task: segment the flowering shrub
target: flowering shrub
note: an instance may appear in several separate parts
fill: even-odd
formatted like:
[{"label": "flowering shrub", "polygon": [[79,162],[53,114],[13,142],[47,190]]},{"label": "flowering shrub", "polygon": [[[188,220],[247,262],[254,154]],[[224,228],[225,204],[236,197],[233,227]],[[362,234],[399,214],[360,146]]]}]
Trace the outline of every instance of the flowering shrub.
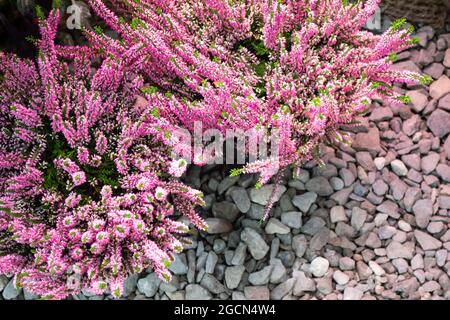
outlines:
[{"label": "flowering shrub", "polygon": [[[110,8],[117,8],[114,12],[100,0],[89,0],[92,9],[104,20],[108,27],[119,35],[119,39],[111,38],[98,27],[93,32],[87,31],[87,36],[94,47],[102,50],[120,60],[130,59],[127,48],[139,48],[134,52],[139,63],[135,63],[129,68],[145,77],[145,85],[141,90],[143,95],[155,113],[168,120],[170,124],[193,130],[195,122],[200,121],[204,130],[215,128],[223,132],[227,129],[251,129],[259,120],[260,102],[254,90],[258,83],[258,77],[251,66],[257,63],[256,56],[239,43],[251,38],[254,10],[253,1],[193,0],[184,1],[174,0],[158,0],[124,1]],[[210,160],[193,157],[194,163],[201,164]]]},{"label": "flowering shrub", "polygon": [[[319,142],[341,140],[339,125],[352,122],[356,115],[366,110],[374,98],[382,98],[391,105],[408,101],[393,90],[393,83],[426,83],[430,80],[410,72],[399,72],[390,68],[396,53],[414,44],[401,20],[381,36],[360,30],[378,5],[379,0],[351,3],[341,0],[109,0],[109,8],[100,0],[89,0],[91,7],[119,37],[109,37],[100,27],[85,32],[91,47],[61,47],[53,45],[59,14],[53,13],[42,25],[42,40],[37,64],[0,53],[0,190],[0,273],[16,274],[17,283],[34,293],[57,299],[86,288],[95,293],[111,292],[116,298],[122,294],[124,277],[151,266],[165,281],[170,279],[168,268],[174,253],[182,250],[182,239],[177,235],[187,232],[187,226],[170,218],[176,209],[189,218],[197,228],[205,229],[204,223],[192,207],[202,203],[201,194],[177,181],[186,168],[186,161],[171,159],[170,153],[185,147],[171,135],[178,126],[193,130],[195,121],[201,121],[203,129],[240,130],[255,128],[260,133],[256,139],[265,139],[276,129],[279,133],[278,153],[233,171],[232,175],[243,173],[260,173],[259,185],[266,183],[283,168],[292,165],[297,168],[305,161],[316,158]],[[208,159],[193,159],[197,163],[203,163]]]},{"label": "flowering shrub", "polygon": [[[377,35],[361,30],[376,8],[380,0],[350,2],[341,0],[255,0],[233,1],[212,0],[166,1],[151,0],[125,1],[127,15],[119,17],[119,12],[110,11],[101,0],[90,0],[91,6],[122,39],[115,40],[100,33],[90,35],[95,44],[120,59],[125,59],[125,49],[138,46],[145,62],[134,66],[135,72],[142,74],[148,86],[143,89],[146,99],[170,121],[192,129],[194,121],[201,121],[205,129],[241,129],[255,128],[264,133],[279,130],[278,153],[266,159],[250,163],[242,169],[232,171],[232,175],[243,173],[260,173],[259,185],[266,183],[282,168],[291,165],[298,169],[301,163],[317,157],[319,142],[324,140],[335,142],[345,139],[338,133],[339,125],[352,122],[355,116],[367,110],[373,98],[383,98],[387,104],[401,104],[407,101],[407,97],[401,96],[393,90],[393,83],[427,83],[430,79],[408,71],[400,72],[389,68],[396,57],[395,53],[408,48],[415,43],[410,37],[411,29],[405,29],[403,20],[396,21],[383,35]],[[258,139],[269,136],[261,134]]]},{"label": "flowering shrub", "polygon": [[[131,273],[138,273],[151,266],[163,280],[170,280],[169,266],[173,259],[173,253],[181,252],[184,239],[179,236],[188,231],[187,226],[170,218],[176,209],[188,217],[200,230],[206,227],[192,207],[204,203],[200,193],[173,179],[184,173],[186,162],[169,159],[172,147],[164,121],[154,116],[142,99],[135,99],[142,82],[141,77],[125,70],[131,60],[117,61],[111,58],[100,59],[95,51],[88,48],[63,48],[53,45],[59,16],[53,12],[46,21],[41,21],[42,39],[39,43],[40,54],[37,63],[0,53],[0,191],[0,273],[14,274],[18,285],[46,298],[61,299],[84,288],[96,294],[109,292],[115,297],[121,297],[125,277]],[[97,64],[91,63],[91,56],[97,59]],[[132,56],[133,47],[127,51]]]}]

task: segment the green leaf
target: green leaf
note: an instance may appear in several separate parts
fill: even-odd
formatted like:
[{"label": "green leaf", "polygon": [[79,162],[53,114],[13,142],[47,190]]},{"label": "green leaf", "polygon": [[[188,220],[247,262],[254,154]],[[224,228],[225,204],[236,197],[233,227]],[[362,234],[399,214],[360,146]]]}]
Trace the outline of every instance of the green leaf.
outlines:
[{"label": "green leaf", "polygon": [[97,26],[93,26],[95,27],[93,28],[96,34],[97,33],[98,35],[102,35],[104,32],[102,27],[98,25],[95,25]]},{"label": "green leaf", "polygon": [[155,105],[151,110],[151,114],[156,118],[160,118],[160,115],[159,110]]},{"label": "green leaf", "polygon": [[163,263],[166,268],[169,268],[171,266],[171,262],[169,260],[165,259],[164,258]]},{"label": "green leaf", "polygon": [[397,54],[394,52],[393,52],[389,54],[387,58],[388,58],[389,61],[396,61],[397,59]]},{"label": "green leaf", "polygon": [[236,177],[242,174],[243,173],[243,169],[241,168],[234,168],[230,170],[230,177]]},{"label": "green leaf", "polygon": [[412,37],[411,40],[411,44],[416,45],[420,43],[420,38],[416,37]]},{"label": "green leaf", "polygon": [[45,19],[45,15],[43,9],[40,5],[36,5],[35,10],[36,15],[39,20],[43,20]]},{"label": "green leaf", "polygon": [[313,105],[317,107],[318,105],[319,107],[321,103],[321,99],[318,97],[315,98],[311,101]]},{"label": "green leaf", "polygon": [[254,67],[255,69],[256,74],[260,77],[263,77],[265,75],[266,71],[266,63],[264,62],[262,62],[258,64]]},{"label": "green leaf", "polygon": [[411,102],[411,98],[408,96],[400,96],[401,97],[397,97],[399,98],[397,99],[405,104],[410,104]]},{"label": "green leaf", "polygon": [[144,26],[144,22],[141,19],[137,18],[133,18],[130,24],[130,27],[134,30],[135,30],[140,27],[143,27]]},{"label": "green leaf", "polygon": [[225,86],[224,82],[222,81],[217,81],[216,80],[215,85],[220,88]]},{"label": "green leaf", "polygon": [[391,28],[393,31],[397,31],[401,29],[405,24],[406,23],[406,19],[405,18],[402,18],[398,19],[393,22],[392,21]]},{"label": "green leaf", "polygon": [[15,213],[10,209],[8,208],[4,208],[0,207],[0,211],[2,211],[6,214],[13,218],[21,218],[22,216],[22,215]]},{"label": "green leaf", "polygon": [[143,92],[145,94],[154,94],[158,92],[158,87],[154,86],[148,86],[150,87],[145,87],[141,88],[141,92]]},{"label": "green leaf", "polygon": [[169,91],[168,91],[164,94],[167,98],[171,99],[173,97],[173,93]]},{"label": "green leaf", "polygon": [[61,0],[53,0],[53,1],[52,5],[53,9],[59,9],[61,6]]},{"label": "green leaf", "polygon": [[422,85],[428,85],[432,83],[433,82],[433,78],[431,76],[427,75],[423,75],[419,80]]}]

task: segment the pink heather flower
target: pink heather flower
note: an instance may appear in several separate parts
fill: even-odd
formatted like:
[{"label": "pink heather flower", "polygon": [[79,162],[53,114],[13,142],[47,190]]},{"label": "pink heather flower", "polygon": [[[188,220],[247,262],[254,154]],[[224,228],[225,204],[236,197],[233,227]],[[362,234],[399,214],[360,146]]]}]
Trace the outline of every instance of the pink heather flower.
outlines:
[{"label": "pink heather flower", "polygon": [[98,167],[102,164],[102,160],[101,156],[97,155],[93,155],[90,160],[89,164],[93,167]]},{"label": "pink heather flower", "polygon": [[94,242],[90,247],[90,252],[94,255],[98,255],[102,253],[105,249],[105,247],[101,244],[98,242]]},{"label": "pink heather flower", "polygon": [[153,210],[155,210],[153,205],[149,204],[144,207],[147,214],[150,215],[155,211]]},{"label": "pink heather flower", "polygon": [[110,288],[112,296],[116,298],[120,298],[123,294],[124,290],[124,279],[122,278],[117,278],[119,279],[115,279],[111,282],[110,283]]},{"label": "pink heather flower", "polygon": [[137,199],[137,198],[136,194],[133,194],[129,193],[131,194],[126,194],[124,198],[126,204],[128,205],[132,205]]},{"label": "pink heather flower", "polygon": [[80,171],[79,171],[72,174],[72,180],[74,184],[74,186],[79,186],[85,183],[86,181],[86,176],[84,172]]},{"label": "pink heather flower", "polygon": [[83,244],[89,244],[93,242],[95,238],[95,237],[94,233],[90,231],[87,231],[83,233],[81,237],[81,240]]},{"label": "pink heather flower", "polygon": [[100,193],[101,194],[102,202],[106,204],[108,204],[111,202],[112,198],[112,190],[111,186],[107,185],[108,186],[103,186]]},{"label": "pink heather flower", "polygon": [[78,205],[81,200],[81,196],[77,194],[73,193],[72,193],[66,198],[65,203],[65,205],[70,208],[74,208]]},{"label": "pink heather flower", "polygon": [[78,161],[82,164],[87,164],[89,161],[89,150],[85,147],[79,147],[77,151],[77,153]]},{"label": "pink heather flower", "polygon": [[72,259],[77,260],[81,260],[83,257],[84,252],[83,251],[80,247],[77,246],[71,250],[70,254],[72,258]]},{"label": "pink heather flower", "polygon": [[114,236],[118,239],[124,239],[128,236],[129,232],[129,228],[128,225],[123,224],[119,224],[115,226],[114,225],[113,233],[114,231]]},{"label": "pink heather flower", "polygon": [[97,138],[96,143],[96,150],[100,156],[106,153],[108,146],[108,141],[104,134],[102,133],[100,133]]},{"label": "pink heather flower", "polygon": [[60,160],[55,160],[56,164],[60,166],[67,172],[72,175],[73,174],[79,171],[80,171],[79,167],[76,163],[69,159],[58,159]]},{"label": "pink heather flower", "polygon": [[10,255],[0,256],[0,273],[5,274],[12,274],[18,272],[25,265],[25,261],[23,257],[19,255],[11,254]]},{"label": "pink heather flower", "polygon": [[143,201],[150,204],[154,202],[155,198],[153,194],[149,192],[147,193],[145,193],[142,195]]},{"label": "pink heather flower", "polygon": [[109,242],[110,238],[109,237],[109,233],[105,232],[106,231],[102,231],[98,233],[97,234],[95,238],[97,243],[98,243],[103,246],[104,245],[105,245]]},{"label": "pink heather flower", "polygon": [[[275,176],[275,185],[279,185],[283,169],[289,166],[299,167],[303,162],[318,158],[316,149],[324,139],[334,142],[340,125],[352,122],[358,113],[367,109],[372,100],[382,98],[389,104],[398,105],[402,98],[392,87],[395,83],[414,84],[425,78],[411,72],[400,72],[392,69],[391,53],[410,48],[409,32],[397,23],[381,36],[360,30],[380,2],[375,0],[352,4],[339,0],[311,1],[245,1],[179,0],[163,1],[143,0],[112,10],[100,0],[88,0],[93,10],[120,39],[113,38],[85,30],[89,46],[65,47],[54,44],[60,19],[58,11],[53,11],[46,20],[40,21],[41,39],[38,43],[40,53],[35,62],[0,52],[0,126],[12,134],[0,135],[0,189],[10,191],[0,194],[0,201],[7,210],[0,210],[0,234],[7,234],[0,242],[0,273],[13,274],[20,285],[31,292],[49,299],[61,299],[86,289],[98,295],[107,292],[119,298],[124,290],[124,280],[131,273],[150,268],[165,281],[171,280],[168,268],[174,253],[179,252],[186,228],[172,220],[174,211],[180,212],[197,228],[206,229],[206,224],[193,207],[205,204],[201,193],[175,180],[185,172],[186,164],[173,160],[174,152],[187,159],[194,152],[194,163],[203,164],[217,155],[192,151],[190,142],[178,134],[181,128],[192,133],[201,122],[200,134],[210,129],[222,131],[258,128],[259,132],[249,143],[265,139],[273,145],[278,142],[278,153],[251,163],[234,173],[259,173],[261,185]],[[134,17],[130,24],[118,16]],[[266,215],[273,204],[272,198],[266,209]],[[265,65],[264,71],[253,66]],[[72,277],[79,279],[79,285],[74,283]]]},{"label": "pink heather flower", "polygon": [[68,235],[69,239],[73,242],[77,242],[81,240],[82,236],[81,233],[79,229],[72,229],[68,232]]},{"label": "pink heather flower", "polygon": [[169,173],[175,177],[181,177],[186,170],[187,168],[187,163],[185,159],[179,159],[177,160],[172,160],[172,161],[169,168]]},{"label": "pink heather flower", "polygon": [[118,216],[122,217],[124,220],[128,220],[132,218],[133,217],[133,213],[131,211],[127,210],[121,210],[118,212]]},{"label": "pink heather flower", "polygon": [[133,230],[136,232],[140,233],[144,231],[145,229],[145,225],[144,221],[143,221],[139,219],[135,219],[133,222]]},{"label": "pink heather flower", "polygon": [[95,294],[99,294],[99,295],[104,293],[107,289],[108,288],[108,284],[104,281],[100,280],[97,280],[93,282],[92,290]]},{"label": "pink heather flower", "polygon": [[138,161],[136,163],[137,168],[143,172],[147,172],[150,168],[150,165],[148,161],[145,161],[141,159],[138,159]]},{"label": "pink heather flower", "polygon": [[75,219],[71,216],[68,216],[63,219],[63,223],[64,227],[69,229],[75,226],[76,224],[76,223]]},{"label": "pink heather flower", "polygon": [[100,219],[96,219],[91,222],[91,228],[95,231],[99,232],[99,231],[103,230],[106,224],[106,222],[104,220]]},{"label": "pink heather flower", "polygon": [[161,187],[157,187],[155,190],[155,199],[160,201],[164,201],[166,198],[168,194],[168,191],[165,189]]},{"label": "pink heather flower", "polygon": [[151,185],[150,180],[148,178],[144,177],[140,178],[142,179],[139,179],[136,185],[136,188],[141,191],[148,190],[148,189]]}]

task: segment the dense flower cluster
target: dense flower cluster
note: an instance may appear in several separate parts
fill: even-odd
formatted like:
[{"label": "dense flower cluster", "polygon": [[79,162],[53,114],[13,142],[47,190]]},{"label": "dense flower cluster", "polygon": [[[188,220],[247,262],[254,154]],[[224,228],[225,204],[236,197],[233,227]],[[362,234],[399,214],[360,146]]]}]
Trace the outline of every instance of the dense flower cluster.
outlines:
[{"label": "dense flower cluster", "polygon": [[252,33],[253,13],[256,7],[252,6],[253,1],[193,0],[161,0],[123,1],[121,10],[115,10],[121,13],[125,10],[128,14],[120,16],[105,5],[102,0],[88,0],[92,8],[105,22],[107,26],[119,35],[119,39],[112,38],[98,29],[94,32],[86,32],[94,47],[105,51],[117,59],[130,59],[128,48],[136,48],[134,62],[130,69],[143,75],[147,85],[142,88],[143,95],[155,111],[164,118],[169,119],[170,123],[192,130],[196,121],[201,121],[204,129],[214,128],[224,131],[229,128],[249,129],[258,121],[259,101],[254,91],[259,79],[250,66],[256,63],[256,57],[240,43],[251,37]]},{"label": "dense flower cluster", "polygon": [[168,267],[173,259],[173,254],[183,249],[182,234],[187,232],[187,225],[170,218],[176,209],[186,215],[200,230],[206,227],[192,207],[203,204],[201,194],[170,177],[179,177],[186,168],[187,163],[169,158],[172,145],[167,137],[165,122],[154,116],[141,99],[134,99],[142,83],[141,77],[131,72],[124,73],[124,66],[130,61],[116,61],[107,57],[97,66],[90,63],[90,57],[95,56],[95,52],[86,48],[60,48],[53,44],[59,16],[55,12],[41,25],[42,35],[38,64],[0,53],[0,73],[2,77],[0,88],[0,210],[0,273],[15,274],[17,284],[36,294],[59,300],[84,288],[96,294],[107,292],[119,298],[123,291],[124,280],[130,273],[138,273],[151,266],[162,279],[169,280],[171,276]]},{"label": "dense flower cluster", "polygon": [[[403,29],[401,21],[396,23],[382,36],[360,30],[378,6],[379,0],[359,1],[355,4],[339,0],[284,1],[266,0],[226,1],[211,0],[169,1],[142,0],[125,2],[128,7],[128,22],[114,13],[100,0],[90,0],[92,7],[122,39],[116,40],[101,34],[89,33],[92,42],[118,59],[127,59],[127,48],[138,47],[139,63],[134,64],[133,70],[143,75],[148,86],[142,89],[149,103],[170,121],[192,129],[194,121],[202,121],[203,128],[234,129],[246,129],[256,127],[263,129],[278,128],[281,132],[281,165],[298,164],[312,156],[314,148],[323,137],[333,135],[338,125],[352,121],[356,114],[368,108],[372,98],[383,96],[388,103],[401,103],[405,100],[391,89],[394,82],[413,83],[422,80],[417,74],[395,71],[390,68],[396,52],[406,49],[413,44],[409,36],[411,30]],[[267,182],[276,170],[271,170],[272,158],[265,162],[251,164],[243,172],[262,172],[261,183]]]},{"label": "dense flower cluster", "polygon": [[143,75],[148,86],[144,91],[147,100],[172,122],[191,129],[195,121],[201,121],[205,130],[210,128],[244,130],[254,127],[262,133],[257,139],[267,139],[268,133],[276,129],[278,134],[278,153],[264,160],[254,162],[232,173],[260,173],[259,185],[266,183],[284,167],[291,165],[298,169],[302,162],[315,158],[320,140],[335,142],[343,139],[337,130],[341,124],[352,122],[355,116],[367,109],[374,98],[382,98],[389,104],[401,104],[408,101],[393,90],[393,83],[425,83],[430,80],[414,73],[394,71],[391,66],[396,57],[395,53],[409,48],[415,43],[410,37],[412,30],[404,28],[404,21],[397,21],[382,36],[361,30],[379,4],[379,0],[356,1],[328,0],[260,0],[226,1],[217,0],[161,1],[149,0],[125,1],[130,23],[107,8],[101,0],[90,0],[92,7],[120,37],[121,41],[112,39],[102,34],[90,34],[97,45],[119,59],[126,59],[125,49],[140,45],[140,54],[146,58],[132,69]]},{"label": "dense flower cluster", "polygon": [[[107,5],[101,0],[88,0],[92,8],[115,35],[98,27],[85,31],[90,47],[62,47],[53,45],[59,15],[53,12],[43,24],[38,64],[0,53],[0,191],[0,273],[15,274],[17,282],[34,293],[60,299],[85,287],[95,293],[111,292],[116,298],[122,294],[124,277],[150,266],[164,279],[170,279],[168,268],[174,253],[183,249],[181,234],[187,231],[186,225],[171,218],[176,210],[187,216],[195,226],[202,229],[206,227],[192,207],[202,204],[201,194],[176,181],[186,171],[187,161],[171,158],[172,151],[181,152],[188,146],[173,137],[172,132],[179,127],[192,130],[198,120],[204,129],[233,130],[256,129],[256,139],[269,139],[271,132],[278,131],[278,152],[267,159],[253,162],[231,174],[260,173],[259,185],[264,184],[289,165],[299,168],[302,162],[315,158],[319,142],[340,140],[339,125],[352,122],[355,116],[369,107],[373,98],[382,98],[392,105],[408,101],[393,90],[393,84],[424,82],[428,80],[410,72],[399,72],[390,68],[396,53],[411,46],[410,30],[404,29],[402,21],[396,22],[385,34],[377,35],[361,30],[380,0],[350,2],[337,0],[109,0]],[[194,163],[203,164],[207,159],[194,157]]]}]

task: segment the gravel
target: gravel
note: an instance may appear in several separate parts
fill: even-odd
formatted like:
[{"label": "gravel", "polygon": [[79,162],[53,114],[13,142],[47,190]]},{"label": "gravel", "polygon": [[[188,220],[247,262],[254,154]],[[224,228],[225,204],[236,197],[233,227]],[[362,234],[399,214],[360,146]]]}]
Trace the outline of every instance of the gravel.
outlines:
[{"label": "gravel", "polygon": [[151,273],[144,278],[139,279],[137,283],[137,287],[139,291],[139,292],[143,293],[146,297],[153,297],[157,292],[160,285],[161,281],[157,276],[155,273]]},{"label": "gravel", "polygon": [[186,286],[186,294],[185,296],[186,300],[208,300],[212,299],[212,296],[210,292],[206,289],[200,285],[196,284],[190,284]]},{"label": "gravel", "polygon": [[252,229],[247,227],[242,231],[241,236],[242,241],[247,244],[250,253],[255,260],[260,260],[265,257],[269,250],[269,247],[262,237],[259,233]]},{"label": "gravel", "polygon": [[316,277],[321,277],[325,275],[328,270],[329,266],[330,265],[328,260],[322,257],[318,257],[313,260],[312,261],[310,265],[310,272]]}]

